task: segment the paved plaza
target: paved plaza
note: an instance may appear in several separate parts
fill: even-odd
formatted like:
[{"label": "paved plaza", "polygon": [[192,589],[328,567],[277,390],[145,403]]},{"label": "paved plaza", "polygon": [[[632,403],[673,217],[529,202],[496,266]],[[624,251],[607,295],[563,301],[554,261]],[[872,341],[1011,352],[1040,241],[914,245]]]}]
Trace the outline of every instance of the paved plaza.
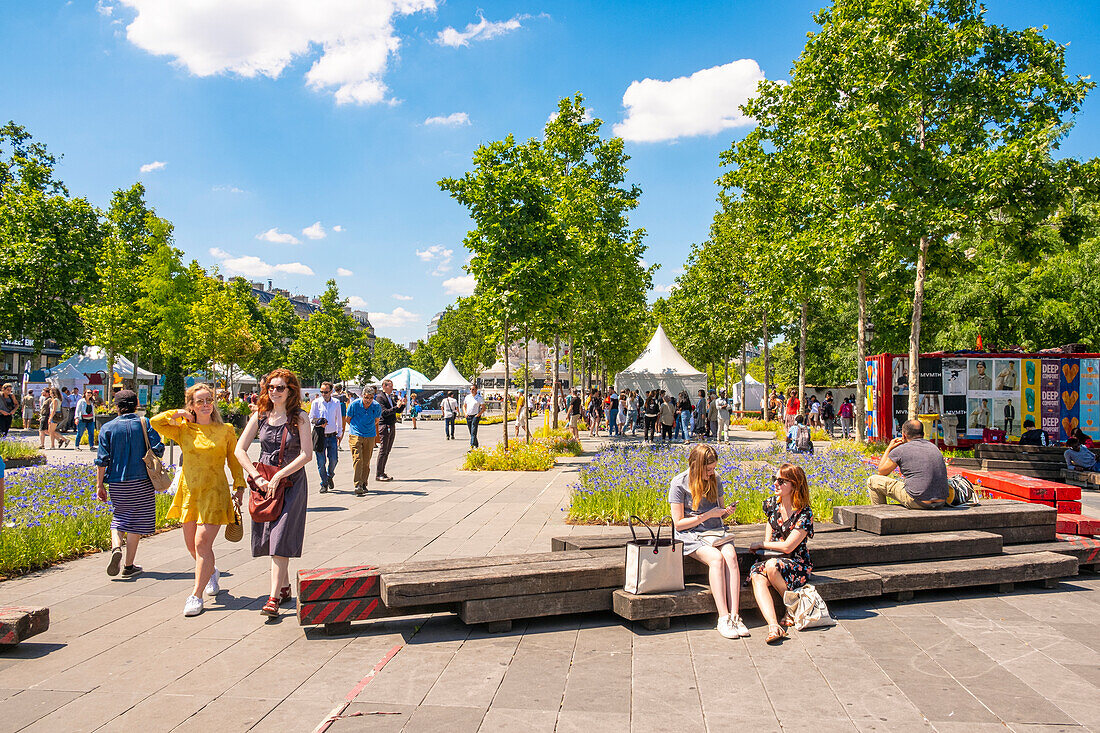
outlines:
[{"label": "paved plaza", "polygon": [[[832,604],[838,627],[795,634],[781,646],[767,647],[762,620],[750,611],[751,638],[733,641],[719,637],[709,616],[673,620],[671,630],[651,632],[606,613],[517,622],[510,633],[489,634],[444,615],[356,624],[352,636],[328,637],[315,628],[304,632],[290,612],[269,623],[258,612],[268,593],[268,558],[252,559],[246,542],[215,544],[224,591],[200,617],[181,616],[194,568],[177,530],[143,541],[138,560],[146,572],[132,581],[108,579],[103,553],[0,584],[0,605],[45,605],[51,608],[51,629],[0,656],[0,731],[312,731],[356,689],[360,691],[329,731],[677,731],[928,731],[957,732],[1100,730],[1100,576],[1084,575],[1048,591],[1026,586],[1004,596],[983,590],[918,594],[914,602],[864,601]],[[351,453],[341,452],[334,493],[319,495],[313,467],[305,556],[291,568],[548,551],[552,535],[592,530],[563,524],[570,485],[583,458],[568,459],[546,473],[465,473],[457,470],[468,443],[443,440],[441,425],[422,422],[418,431],[401,424],[389,468],[395,480],[358,499],[350,492]],[[500,435],[499,425],[482,428],[483,443]],[[51,461],[77,455],[51,451]]]}]

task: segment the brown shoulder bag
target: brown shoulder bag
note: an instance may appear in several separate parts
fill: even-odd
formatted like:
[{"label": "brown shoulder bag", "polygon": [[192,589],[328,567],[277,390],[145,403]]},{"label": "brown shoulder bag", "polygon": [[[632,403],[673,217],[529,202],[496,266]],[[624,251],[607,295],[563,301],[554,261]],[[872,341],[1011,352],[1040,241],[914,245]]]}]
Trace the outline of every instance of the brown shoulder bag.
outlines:
[{"label": "brown shoulder bag", "polygon": [[[266,490],[257,486],[254,478],[250,475],[246,478],[250,488],[249,509],[250,516],[254,522],[269,522],[277,520],[283,509],[285,487],[288,479],[284,478],[275,487],[269,484]],[[277,466],[260,462],[254,464],[256,469],[260,476],[269,481],[279,471],[283,464],[285,448],[289,426],[289,421],[283,428]]]}]

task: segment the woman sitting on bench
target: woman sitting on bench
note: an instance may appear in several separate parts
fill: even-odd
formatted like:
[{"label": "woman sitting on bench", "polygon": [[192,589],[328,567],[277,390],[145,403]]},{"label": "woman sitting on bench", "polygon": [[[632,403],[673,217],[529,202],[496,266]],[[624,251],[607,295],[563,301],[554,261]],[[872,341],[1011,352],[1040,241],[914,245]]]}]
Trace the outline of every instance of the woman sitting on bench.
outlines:
[{"label": "woman sitting on bench", "polygon": [[716,549],[710,545],[725,534],[723,519],[733,514],[735,506],[724,508],[722,485],[716,474],[717,454],[712,446],[699,442],[689,451],[689,469],[675,476],[670,482],[669,499],[675,537],[684,542],[684,557],[692,555],[708,566],[710,586],[718,612],[717,631],[726,638],[735,639],[749,634],[738,613],[740,586],[740,578],[734,542],[729,542]]},{"label": "woman sitting on bench", "polygon": [[750,550],[764,552],[764,559],[755,563],[750,570],[750,577],[757,605],[769,626],[769,633],[765,643],[774,644],[786,636],[785,628],[778,620],[769,588],[773,588],[781,595],[788,590],[796,590],[806,584],[812,569],[806,541],[813,536],[813,518],[806,475],[801,467],[786,462],[780,466],[773,480],[773,495],[762,503],[766,519],[764,542],[752,543]]}]

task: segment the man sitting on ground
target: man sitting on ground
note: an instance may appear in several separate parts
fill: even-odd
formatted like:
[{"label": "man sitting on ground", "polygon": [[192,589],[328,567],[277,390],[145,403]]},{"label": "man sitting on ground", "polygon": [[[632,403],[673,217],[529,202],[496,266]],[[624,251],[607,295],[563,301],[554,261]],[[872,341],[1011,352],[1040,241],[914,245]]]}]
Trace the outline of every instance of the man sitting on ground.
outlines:
[{"label": "man sitting on ground", "polygon": [[[902,425],[902,436],[894,439],[887,447],[880,462],[877,474],[869,477],[867,483],[872,504],[886,504],[889,498],[910,509],[929,509],[943,507],[948,497],[948,486],[946,464],[942,454],[937,446],[923,438],[923,424],[916,420],[909,420]],[[896,467],[901,470],[902,479],[890,475]]]},{"label": "man sitting on ground", "polygon": [[1079,439],[1070,437],[1066,444],[1067,449],[1064,453],[1064,457],[1068,470],[1079,471],[1097,471],[1097,457],[1090,449],[1080,443]]}]

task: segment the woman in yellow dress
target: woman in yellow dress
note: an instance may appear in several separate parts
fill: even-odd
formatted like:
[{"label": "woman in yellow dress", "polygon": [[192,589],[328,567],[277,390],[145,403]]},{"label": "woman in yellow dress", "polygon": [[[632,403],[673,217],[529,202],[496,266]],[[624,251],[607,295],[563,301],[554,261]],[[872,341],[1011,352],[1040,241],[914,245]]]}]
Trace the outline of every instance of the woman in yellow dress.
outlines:
[{"label": "woman in yellow dress", "polygon": [[[235,521],[234,503],[239,510],[245,484],[242,468],[235,455],[236,435],[232,426],[224,423],[216,407],[213,388],[200,382],[187,390],[185,409],[162,412],[150,420],[152,427],[165,438],[173,440],[180,445],[183,458],[183,474],[167,517],[181,520],[186,547],[196,562],[194,591],[185,603],[184,616],[195,616],[203,611],[202,592],[214,597],[220,590],[213,548],[213,543],[222,527]],[[227,464],[232,475],[235,493],[231,493],[225,471]]]}]

